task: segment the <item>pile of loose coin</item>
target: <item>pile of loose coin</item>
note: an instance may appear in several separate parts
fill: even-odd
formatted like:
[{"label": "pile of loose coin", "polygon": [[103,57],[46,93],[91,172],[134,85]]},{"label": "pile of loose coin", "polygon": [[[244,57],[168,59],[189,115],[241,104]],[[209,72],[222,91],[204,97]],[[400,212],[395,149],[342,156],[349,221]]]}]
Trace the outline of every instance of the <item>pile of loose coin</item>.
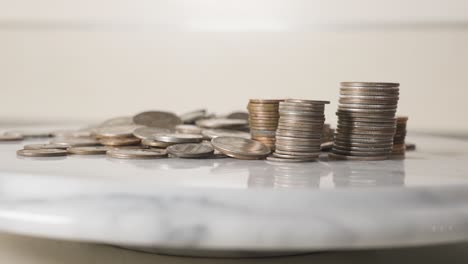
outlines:
[{"label": "pile of loose coin", "polygon": [[250,99],[247,108],[249,112],[250,133],[252,139],[261,142],[271,149],[275,149],[275,137],[278,124],[279,116],[279,103],[283,100],[265,99]]},{"label": "pile of loose coin", "polygon": [[405,157],[406,147],[405,141],[406,133],[407,133],[406,129],[408,118],[409,117],[397,117],[396,131],[394,137],[393,144],[392,153],[391,157],[395,159],[399,159],[398,158],[402,159]]},{"label": "pile of loose coin", "polygon": [[325,104],[330,103],[327,101],[319,101],[292,99],[288,99],[279,104],[279,112],[280,116],[276,136],[275,150],[271,157],[266,159],[274,161],[295,162],[312,161],[317,159],[320,155],[325,115],[324,116]]},{"label": "pile of loose coin", "polygon": [[341,83],[339,104],[337,113],[338,121],[332,152],[328,156],[333,159],[356,160],[382,160],[386,159],[391,155],[396,127],[396,120],[395,115],[399,98],[399,83],[345,82]]}]

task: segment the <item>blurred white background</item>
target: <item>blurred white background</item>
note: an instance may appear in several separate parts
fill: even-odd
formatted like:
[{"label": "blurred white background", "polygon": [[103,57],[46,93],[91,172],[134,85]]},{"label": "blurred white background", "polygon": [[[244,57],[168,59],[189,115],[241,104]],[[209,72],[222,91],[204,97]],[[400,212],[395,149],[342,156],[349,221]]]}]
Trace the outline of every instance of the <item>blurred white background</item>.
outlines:
[{"label": "blurred white background", "polygon": [[398,0],[388,1],[366,0],[345,1],[333,0],[131,0],[74,0],[0,0],[0,123],[69,121],[94,121],[121,115],[131,115],[143,110],[166,109],[180,113],[203,107],[221,114],[244,108],[249,98],[287,98],[327,99],[332,101],[327,110],[327,122],[334,124],[340,81],[389,81],[401,83],[399,114],[409,116],[409,130],[416,131],[459,134],[468,134],[467,110],[468,82],[468,2],[453,0]]}]

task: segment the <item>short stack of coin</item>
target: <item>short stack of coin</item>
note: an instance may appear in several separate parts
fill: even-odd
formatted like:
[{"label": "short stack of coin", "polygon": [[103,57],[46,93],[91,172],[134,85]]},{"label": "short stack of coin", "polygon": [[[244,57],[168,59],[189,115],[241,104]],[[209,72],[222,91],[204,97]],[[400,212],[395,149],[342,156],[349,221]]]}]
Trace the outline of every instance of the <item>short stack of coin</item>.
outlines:
[{"label": "short stack of coin", "polygon": [[264,144],[270,148],[270,149],[274,149],[275,145],[275,136],[278,125],[279,115],[279,103],[284,100],[266,99],[251,99],[248,104],[247,108],[249,112],[249,119],[251,138]]},{"label": "short stack of coin", "polygon": [[405,156],[406,148],[405,144],[406,130],[407,132],[406,128],[408,117],[397,117],[396,131],[394,136],[392,152],[392,158],[404,158]]},{"label": "short stack of coin", "polygon": [[278,160],[295,162],[298,161],[312,161],[317,159],[320,153],[320,148],[325,118],[324,114],[325,104],[330,103],[326,101],[300,100],[296,99],[288,99],[279,104],[279,112],[280,116],[276,136],[275,151],[271,160],[278,161]]},{"label": "short stack of coin", "polygon": [[339,104],[337,113],[338,119],[338,125],[336,130],[332,152],[328,156],[333,159],[356,160],[383,160],[388,158],[391,154],[393,146],[393,138],[396,128],[396,120],[395,115],[399,97],[399,83],[345,82],[341,83]]}]

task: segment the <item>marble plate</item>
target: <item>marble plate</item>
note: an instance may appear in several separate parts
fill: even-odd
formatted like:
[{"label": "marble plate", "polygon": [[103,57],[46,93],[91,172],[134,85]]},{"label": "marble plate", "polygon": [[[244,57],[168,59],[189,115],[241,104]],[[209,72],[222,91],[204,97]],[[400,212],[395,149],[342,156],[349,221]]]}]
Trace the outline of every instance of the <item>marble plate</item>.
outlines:
[{"label": "marble plate", "polygon": [[102,156],[72,156],[60,158],[19,158],[14,152],[29,141],[18,144],[0,144],[0,230],[11,233],[50,238],[103,243],[136,248],[220,252],[320,251],[325,250],[415,246],[468,240],[468,141],[426,136],[410,136],[407,140],[417,144],[418,151],[408,153],[405,161],[353,162],[338,161],[297,164],[279,164],[262,161],[244,161],[232,159],[195,160],[171,159],[127,161],[112,159]]}]

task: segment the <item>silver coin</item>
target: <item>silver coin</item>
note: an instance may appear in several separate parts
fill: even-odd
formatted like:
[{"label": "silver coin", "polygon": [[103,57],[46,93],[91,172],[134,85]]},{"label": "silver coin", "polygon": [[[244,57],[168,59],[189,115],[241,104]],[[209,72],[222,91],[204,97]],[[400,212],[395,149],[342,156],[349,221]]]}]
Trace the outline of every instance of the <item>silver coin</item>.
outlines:
[{"label": "silver coin", "polygon": [[301,138],[320,139],[322,135],[322,133],[318,132],[315,134],[307,132],[294,131],[282,130],[277,130],[276,135],[282,137],[288,137]]},{"label": "silver coin", "polygon": [[173,145],[168,147],[167,150],[168,153],[177,157],[184,158],[204,158],[212,156],[214,152],[214,148],[210,145],[201,143],[188,143],[184,144],[179,144]]},{"label": "silver coin", "polygon": [[95,132],[96,137],[120,137],[118,138],[127,137],[133,137],[133,132],[138,128],[142,126],[132,125],[127,125],[125,126],[113,126],[97,128]]},{"label": "silver coin", "polygon": [[372,110],[370,109],[383,110],[395,110],[397,109],[397,105],[382,105],[364,104],[341,104],[337,107],[340,109],[340,108],[345,110],[350,109],[367,109]]},{"label": "silver coin", "polygon": [[340,98],[339,101],[340,104],[350,104],[363,105],[367,104],[380,105],[396,105],[398,104],[398,100],[375,100],[357,99],[352,99]]},{"label": "silver coin", "polygon": [[333,143],[340,146],[347,147],[377,147],[375,148],[384,147],[392,147],[393,145],[393,143],[392,142],[388,143],[384,143],[366,142],[361,142],[343,141],[335,139]]},{"label": "silver coin", "polygon": [[30,145],[26,145],[23,147],[25,150],[29,150],[46,149],[66,149],[70,146],[62,144],[61,144],[28,144]]},{"label": "silver coin", "polygon": [[283,158],[281,158],[273,156],[268,156],[266,159],[271,162],[291,163],[299,163],[313,161],[317,158],[296,158],[292,159],[288,158],[289,159]]},{"label": "silver coin", "polygon": [[342,119],[338,120],[338,126],[353,127],[369,127],[378,128],[376,127],[383,128],[395,128],[395,123],[384,123],[386,122],[375,123],[355,121],[351,121],[341,120]]},{"label": "silver coin", "polygon": [[226,116],[226,118],[231,119],[241,119],[248,120],[249,116],[249,113],[245,112],[241,111],[243,112],[236,112],[230,113],[230,114]]},{"label": "silver coin", "polygon": [[133,118],[134,117],[128,116],[125,116],[121,117],[116,117],[105,121],[99,125],[97,126],[100,127],[119,126],[123,126],[134,125]]},{"label": "silver coin", "polygon": [[278,125],[277,129],[281,130],[296,131],[310,132],[317,133],[321,133],[323,130],[323,126],[314,127],[300,126],[292,126]]},{"label": "silver coin", "polygon": [[330,104],[330,101],[316,100],[297,99],[287,99],[283,101],[289,103],[298,103],[306,105],[319,105]]},{"label": "silver coin", "polygon": [[360,156],[352,156],[342,155],[334,153],[333,154],[332,152],[328,154],[329,158],[333,160],[341,160],[360,161],[379,161],[388,159],[388,156],[374,156],[370,157]]},{"label": "silver coin", "polygon": [[251,135],[253,136],[257,136],[274,137],[276,134],[276,130],[259,130],[251,129],[250,132]]},{"label": "silver coin", "polygon": [[[203,130],[202,131],[202,135],[208,138],[212,139],[218,137],[239,137],[249,139],[251,138],[250,134],[246,132],[233,130],[225,129],[205,129]],[[273,134],[274,136],[274,131]]]},{"label": "silver coin", "polygon": [[350,156],[363,156],[367,157],[380,156],[387,156],[392,152],[390,151],[375,152],[353,151],[346,151],[334,148],[332,148],[331,152],[336,154]]},{"label": "silver coin", "polygon": [[378,101],[384,101],[391,102],[398,101],[400,97],[396,96],[386,96],[362,95],[358,95],[352,94],[354,95],[349,94],[351,95],[340,95],[340,99],[349,100],[363,100],[377,102],[375,103],[376,105]]},{"label": "silver coin", "polygon": [[66,156],[68,152],[66,150],[60,149],[23,149],[17,151],[17,155],[27,157],[51,157],[62,156]]},{"label": "silver coin", "polygon": [[100,145],[99,141],[95,140],[97,139],[78,138],[74,138],[68,139],[69,138],[65,139],[55,139],[50,142],[50,144],[64,145],[68,147],[76,147],[93,146]]},{"label": "silver coin", "polygon": [[94,134],[92,129],[81,129],[79,130],[60,130],[52,131],[51,133],[53,137],[60,138],[89,138],[93,136],[93,134]]},{"label": "silver coin", "polygon": [[[187,124],[180,124],[182,125],[178,125],[175,127],[176,133],[189,134],[201,134],[202,130],[203,129],[195,125]],[[166,133],[168,133],[167,131]]]},{"label": "silver coin", "polygon": [[146,127],[139,127],[134,130],[132,134],[136,137],[142,139],[149,139],[153,137],[154,135],[158,134],[162,134],[171,133],[171,130],[166,128]]},{"label": "silver coin", "polygon": [[197,143],[202,141],[203,140],[203,136],[198,134],[173,134],[170,133],[166,134],[158,134],[154,135],[152,139],[163,142],[174,143]]},{"label": "silver coin", "polygon": [[280,116],[279,121],[280,122],[299,123],[324,123],[325,119],[325,118],[314,117],[314,118],[299,116],[294,116],[288,115],[290,116]]},{"label": "silver coin", "polygon": [[293,155],[281,154],[277,152],[274,152],[272,155],[275,157],[289,159],[302,159],[302,160],[306,159],[310,159],[311,161],[316,160],[319,156],[319,154],[312,154],[309,156],[299,156]]},{"label": "silver coin", "polygon": [[334,142],[332,141],[327,142],[321,143],[320,147],[321,151],[328,151],[332,149]]},{"label": "silver coin", "polygon": [[276,138],[276,140],[281,140],[295,142],[301,143],[314,142],[320,142],[320,138],[302,138],[291,136],[285,136],[277,135]]},{"label": "silver coin", "polygon": [[24,138],[47,138],[52,136],[52,134],[48,131],[38,131],[20,130],[16,130],[14,131],[8,131],[3,134],[4,135],[7,137],[15,137],[19,135],[23,137]]},{"label": "silver coin", "polygon": [[204,109],[198,109],[200,110],[196,110],[186,113],[182,114],[180,117],[183,123],[187,124],[191,124],[195,122],[200,119],[205,118],[207,114],[207,111]]},{"label": "silver coin", "polygon": [[340,115],[342,116],[339,116],[338,122],[353,122],[372,123],[390,123],[393,125],[397,124],[396,123],[396,119],[393,117],[378,118],[368,117],[354,117],[346,116]]},{"label": "silver coin", "polygon": [[399,83],[387,82],[340,82],[340,85],[343,87],[356,87],[354,86],[361,87],[384,87],[382,88],[389,87],[399,87],[400,85]]},{"label": "silver coin", "polygon": [[175,126],[182,123],[182,120],[178,116],[174,114],[169,112],[155,111],[146,111],[148,112],[143,112],[134,116],[133,119],[134,123],[138,125],[142,125],[150,127],[154,127],[170,129],[174,129]]},{"label": "silver coin", "polygon": [[107,155],[110,157],[124,159],[152,159],[163,158],[167,157],[167,153],[166,150],[150,149],[113,149],[115,150],[111,150],[107,151]]},{"label": "silver coin", "polygon": [[176,144],[177,143],[173,143],[163,142],[151,139],[143,139],[141,142],[142,145],[152,147],[161,148],[165,148],[172,145]]},{"label": "silver coin", "polygon": [[343,151],[348,151],[367,152],[377,152],[381,153],[384,152],[386,153],[392,150],[392,147],[379,148],[375,147],[355,147],[343,146],[337,143],[334,143],[333,148],[334,149],[335,149]]},{"label": "silver coin", "polygon": [[286,150],[276,149],[274,153],[282,155],[286,155],[298,157],[315,157],[319,155],[320,155],[320,151],[312,152],[302,152],[292,151]]},{"label": "silver coin", "polygon": [[281,102],[278,109],[286,107],[289,108],[295,108],[299,110],[305,110],[320,111],[324,111],[326,105],[322,104],[315,105],[299,103],[289,102]]},{"label": "silver coin", "polygon": [[313,153],[320,152],[320,144],[318,144],[315,146],[307,147],[289,146],[285,145],[275,144],[275,150],[278,151],[289,151],[299,153]]},{"label": "silver coin", "polygon": [[205,128],[223,128],[236,127],[248,125],[248,120],[242,119],[237,119],[219,118],[216,118],[212,119],[206,119],[198,120],[195,125]]},{"label": "silver coin", "polygon": [[265,145],[261,143],[256,141],[243,138],[235,137],[218,137],[211,140],[214,148],[222,153],[231,157],[243,159],[255,159],[262,158],[270,154],[271,150]]},{"label": "silver coin", "polygon": [[19,141],[23,140],[25,138],[20,134],[15,134],[12,133],[8,134],[1,134],[0,137],[0,142],[4,142]]},{"label": "silver coin", "polygon": [[68,153],[78,155],[95,155],[106,154],[107,151],[111,149],[110,147],[106,146],[92,146],[90,147],[71,147],[67,149]]}]

